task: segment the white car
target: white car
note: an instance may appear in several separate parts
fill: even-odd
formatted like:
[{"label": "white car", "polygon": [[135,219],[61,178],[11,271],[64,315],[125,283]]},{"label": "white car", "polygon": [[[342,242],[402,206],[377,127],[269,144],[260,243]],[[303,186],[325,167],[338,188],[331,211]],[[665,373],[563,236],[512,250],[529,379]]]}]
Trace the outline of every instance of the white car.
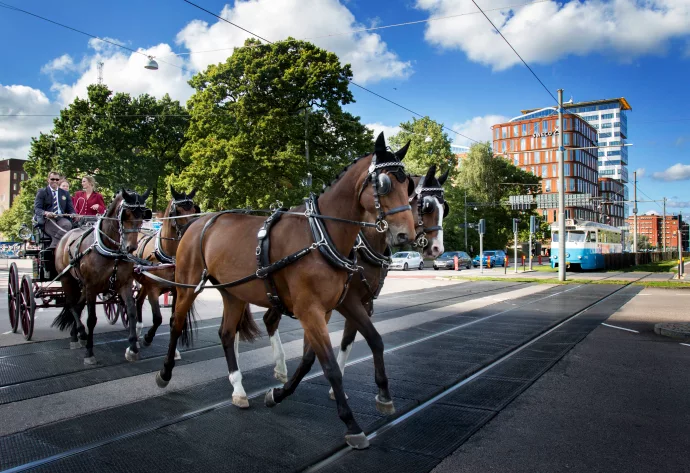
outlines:
[{"label": "white car", "polygon": [[398,269],[407,270],[413,268],[424,269],[424,263],[423,258],[419,252],[409,251],[395,253],[392,257],[392,262],[389,269]]}]

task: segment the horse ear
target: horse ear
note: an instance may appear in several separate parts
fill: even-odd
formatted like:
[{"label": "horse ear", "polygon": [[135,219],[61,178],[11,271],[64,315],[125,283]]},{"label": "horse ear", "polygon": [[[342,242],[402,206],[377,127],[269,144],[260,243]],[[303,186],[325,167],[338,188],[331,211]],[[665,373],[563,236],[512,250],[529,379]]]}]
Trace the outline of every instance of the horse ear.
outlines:
[{"label": "horse ear", "polygon": [[121,187],[120,193],[125,201],[126,200],[129,198],[129,195],[126,189],[123,187],[122,189]]},{"label": "horse ear", "polygon": [[145,202],[149,195],[151,191],[151,188],[150,188],[146,190],[146,191],[142,196],[144,202]]},{"label": "horse ear", "polygon": [[411,141],[408,140],[408,141],[404,146],[394,153],[396,157],[400,162],[404,159],[407,152],[409,148]]},{"label": "horse ear", "polygon": [[449,168],[444,174],[440,176],[438,180],[440,185],[443,186],[443,185],[446,181],[449,175]]},{"label": "horse ear", "polygon": [[380,133],[376,140],[375,145],[375,153],[385,153],[386,151],[386,146],[385,141],[384,134],[385,133],[381,132]]},{"label": "horse ear", "polygon": [[433,178],[434,179],[435,179],[436,169],[436,164],[432,164],[429,168],[424,180],[425,183],[431,183]]},{"label": "horse ear", "polygon": [[196,188],[192,190],[187,196],[189,199],[193,199],[195,196],[197,192],[197,190]]},{"label": "horse ear", "polygon": [[180,194],[174,189],[172,185],[170,185],[170,189],[173,200],[179,200],[180,196]]}]

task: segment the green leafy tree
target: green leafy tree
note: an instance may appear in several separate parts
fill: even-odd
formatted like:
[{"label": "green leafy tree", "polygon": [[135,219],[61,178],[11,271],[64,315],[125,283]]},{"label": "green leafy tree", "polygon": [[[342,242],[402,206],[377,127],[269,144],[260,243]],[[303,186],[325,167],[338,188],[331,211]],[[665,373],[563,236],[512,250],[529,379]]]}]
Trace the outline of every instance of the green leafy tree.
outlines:
[{"label": "green leafy tree", "polygon": [[400,132],[390,138],[389,143],[397,149],[403,146],[410,140],[410,146],[405,158],[406,169],[414,174],[424,175],[432,164],[437,164],[438,168],[444,170],[448,168],[455,169],[457,161],[451,151],[451,142],[447,134],[443,130],[442,125],[428,117],[400,123]]},{"label": "green leafy tree", "polygon": [[[354,101],[348,86],[352,73],[349,65],[341,65],[336,55],[303,41],[288,41],[270,45],[247,39],[245,47],[239,48],[224,63],[212,65],[192,78],[189,84],[196,90],[187,105],[191,118],[182,155],[186,166],[176,183],[183,188],[198,188],[206,208],[264,207],[276,200],[291,203],[330,182],[342,168],[356,157],[372,150],[372,134],[357,118],[342,110],[342,106]],[[312,174],[312,187],[308,187],[305,180],[308,172]],[[308,165],[306,158],[307,142],[309,153]]]},{"label": "green leafy tree", "polygon": [[[535,214],[531,211],[512,211],[508,205],[508,196],[523,194],[527,188],[521,184],[538,184],[539,178],[518,168],[502,157],[494,155],[489,143],[473,144],[466,158],[462,159],[453,186],[446,186],[446,196],[451,208],[451,213],[444,223],[444,243],[447,249],[464,249],[464,230],[462,226],[464,222],[465,196],[467,200],[467,222],[476,223],[483,218],[486,222],[486,233],[484,237],[484,249],[503,249],[513,237],[512,218],[521,218],[520,229],[529,229],[529,216]],[[468,249],[474,256],[479,252],[479,237],[476,229],[468,229]]]}]

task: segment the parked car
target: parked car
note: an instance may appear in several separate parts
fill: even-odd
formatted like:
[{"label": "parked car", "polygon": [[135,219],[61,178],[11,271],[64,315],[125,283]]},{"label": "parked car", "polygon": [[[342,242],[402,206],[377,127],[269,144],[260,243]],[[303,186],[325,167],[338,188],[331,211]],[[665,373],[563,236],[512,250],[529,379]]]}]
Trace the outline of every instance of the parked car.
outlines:
[{"label": "parked car", "polygon": [[433,262],[433,266],[435,270],[444,269],[454,269],[455,266],[454,259],[457,255],[458,261],[458,269],[463,268],[470,269],[472,262],[471,258],[466,252],[460,251],[448,251],[450,252],[445,252],[440,256]]},{"label": "parked car", "polygon": [[[482,263],[484,267],[493,267],[499,266],[503,267],[506,263],[506,255],[504,251],[500,250],[492,250],[488,251],[484,251],[482,259]],[[479,267],[479,254],[472,260],[472,265],[475,267]],[[490,262],[488,261],[490,256]]]},{"label": "parked car", "polygon": [[399,252],[395,253],[392,257],[392,262],[389,269],[401,269],[405,271],[412,268],[416,268],[420,269],[420,270],[424,268],[424,263],[422,255],[418,252],[410,251],[403,252]]}]

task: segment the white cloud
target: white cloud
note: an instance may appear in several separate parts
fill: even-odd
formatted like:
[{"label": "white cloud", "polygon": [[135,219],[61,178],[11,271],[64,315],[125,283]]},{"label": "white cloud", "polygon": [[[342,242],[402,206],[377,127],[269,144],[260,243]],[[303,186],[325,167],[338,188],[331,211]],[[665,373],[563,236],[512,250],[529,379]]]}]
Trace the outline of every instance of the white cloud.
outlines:
[{"label": "white cloud", "polygon": [[[48,98],[44,93],[37,89],[21,85],[0,85],[0,115],[23,115],[22,117],[10,116],[0,116],[0,159],[16,158],[26,160],[30,146],[30,137],[39,135],[39,131],[46,131],[50,129],[52,124],[52,115],[56,113],[58,108]],[[49,115],[36,117],[26,115]]]},{"label": "white cloud", "polygon": [[[457,132],[477,141],[492,141],[491,126],[498,124],[507,122],[510,118],[502,115],[487,115],[474,117],[461,123],[454,123],[451,128]],[[454,144],[466,146],[470,146],[473,142],[460,136],[452,136]]]},{"label": "white cloud", "polygon": [[[327,37],[323,36],[344,32],[348,32],[367,27],[357,22],[348,8],[337,0],[255,0],[247,1],[237,0],[232,8],[227,4],[219,15],[273,42],[291,37],[306,38],[321,47],[336,53],[342,64],[351,63],[355,81],[366,83],[391,78],[405,78],[412,73],[412,63],[400,60],[396,53],[392,52],[378,34],[363,32]],[[206,21],[194,20],[178,33],[176,42],[193,51],[220,50],[212,52],[189,55],[193,69],[200,70],[211,64],[222,62],[233,52],[229,48],[241,46],[251,35],[220,20],[210,25]]]},{"label": "white cloud", "polygon": [[385,125],[379,122],[368,124],[364,125],[368,128],[373,131],[374,139],[382,132],[384,133],[384,136],[387,140],[392,136],[400,132],[400,126],[391,126]]},{"label": "white cloud", "polygon": [[678,163],[661,172],[656,172],[653,174],[653,178],[658,180],[669,181],[675,181],[690,180],[690,165],[680,164],[682,163]]},{"label": "white cloud", "polygon": [[[614,0],[605,2],[597,0],[561,3],[550,1],[496,11],[486,11],[487,16],[528,63],[548,64],[568,55],[584,56],[593,53],[609,54],[617,60],[628,61],[643,55],[665,53],[672,39],[687,38],[690,34],[690,11],[687,0]],[[424,38],[430,43],[444,48],[464,50],[470,60],[489,66],[496,70],[503,70],[520,63],[519,59],[482,15],[478,13],[457,18],[428,22]],[[431,17],[437,17],[472,12],[472,6],[462,0],[417,0],[417,8],[428,11]],[[505,0],[484,0],[481,6],[485,11],[505,6]]]},{"label": "white cloud", "polygon": [[643,178],[646,174],[646,169],[644,168],[639,168],[634,171],[638,174],[637,175],[638,180]]},{"label": "white cloud", "polygon": [[67,71],[75,69],[75,65],[72,58],[69,54],[64,54],[59,57],[54,59],[42,67],[41,70],[42,73],[50,74],[59,71]]},{"label": "white cloud", "polygon": [[670,200],[668,201],[667,202],[667,207],[674,208],[690,208],[690,201],[682,201]]}]

